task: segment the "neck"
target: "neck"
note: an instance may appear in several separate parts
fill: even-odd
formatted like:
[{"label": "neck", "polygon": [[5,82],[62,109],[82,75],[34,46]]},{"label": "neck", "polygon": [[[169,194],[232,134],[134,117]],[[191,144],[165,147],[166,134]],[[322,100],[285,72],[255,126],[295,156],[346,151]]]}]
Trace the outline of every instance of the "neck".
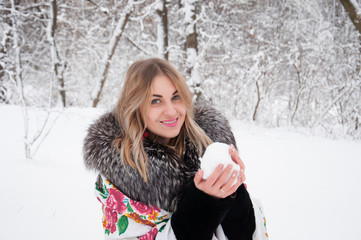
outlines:
[{"label": "neck", "polygon": [[149,131],[148,132],[148,137],[153,140],[154,140],[158,143],[159,143],[163,145],[168,145],[168,144],[170,140],[169,138],[165,138],[155,134]]}]

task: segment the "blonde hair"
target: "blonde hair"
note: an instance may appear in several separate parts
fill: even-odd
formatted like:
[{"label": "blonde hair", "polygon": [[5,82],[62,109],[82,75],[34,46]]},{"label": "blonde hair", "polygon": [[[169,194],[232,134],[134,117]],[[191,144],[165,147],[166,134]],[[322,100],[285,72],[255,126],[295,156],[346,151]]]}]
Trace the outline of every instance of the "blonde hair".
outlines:
[{"label": "blonde hair", "polygon": [[[169,144],[175,146],[174,149],[181,158],[185,150],[185,142],[186,136],[193,143],[198,150],[199,155],[212,141],[198,125],[193,119],[193,115],[194,107],[192,101],[192,95],[184,79],[179,73],[171,64],[164,60],[156,58],[149,58],[151,59],[141,60],[134,63],[130,66],[127,72],[125,81],[120,94],[115,111],[116,116],[122,129],[121,135],[115,141],[116,146],[120,153],[123,162],[136,169],[147,183],[147,170],[148,158],[143,146],[143,135],[146,130],[146,122],[142,119],[140,106],[151,98],[151,85],[153,80],[156,76],[163,75],[167,76],[173,83],[179,94],[186,108],[186,114],[184,123],[178,136],[170,140]],[[145,104],[144,113],[148,112],[147,104]]]}]

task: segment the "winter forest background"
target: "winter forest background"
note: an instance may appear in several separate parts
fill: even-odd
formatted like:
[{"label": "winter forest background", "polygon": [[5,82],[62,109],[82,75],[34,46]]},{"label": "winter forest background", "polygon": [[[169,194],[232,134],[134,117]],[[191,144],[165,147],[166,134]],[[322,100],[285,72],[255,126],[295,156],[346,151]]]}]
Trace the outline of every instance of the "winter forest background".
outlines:
[{"label": "winter forest background", "polygon": [[155,56],[167,59],[184,75],[194,95],[194,101],[211,103],[229,118],[241,155],[247,166],[247,182],[251,195],[260,199],[264,205],[271,239],[318,240],[360,239],[359,231],[361,210],[360,170],[361,166],[361,0],[151,0],[147,1],[83,0],[0,0],[0,174],[3,196],[0,206],[0,239],[102,239],[101,209],[92,192],[96,173],[87,171],[82,163],[82,141],[90,123],[114,106],[128,67],[136,60]]},{"label": "winter forest background", "polygon": [[[361,45],[360,0],[247,0],[213,1],[177,0],[136,1],[69,0],[33,1],[7,0],[0,3],[1,20],[0,31],[0,83],[2,104],[22,105],[24,122],[27,126],[29,108],[46,109],[50,114],[54,107],[109,107],[114,104],[119,93],[127,68],[135,60],[155,56],[167,59],[178,68],[188,81],[196,101],[208,101],[230,118],[255,122],[268,127],[282,126],[299,128],[314,129],[331,136],[361,138],[361,63],[360,59]],[[49,124],[45,118],[43,125]]]}]

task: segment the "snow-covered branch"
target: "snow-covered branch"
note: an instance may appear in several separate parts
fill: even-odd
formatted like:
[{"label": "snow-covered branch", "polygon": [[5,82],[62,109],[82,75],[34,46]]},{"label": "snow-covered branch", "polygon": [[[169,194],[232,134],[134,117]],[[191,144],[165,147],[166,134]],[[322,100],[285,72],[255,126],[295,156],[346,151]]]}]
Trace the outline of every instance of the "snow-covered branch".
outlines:
[{"label": "snow-covered branch", "polygon": [[133,10],[134,5],[133,0],[129,0],[123,11],[121,16],[119,20],[118,21],[113,33],[112,37],[108,46],[108,49],[104,58],[104,64],[100,79],[97,81],[92,93],[92,106],[95,108],[100,100],[100,97],[106,80],[112,58],[113,58],[116,48],[122,35],[129,18],[130,15]]}]

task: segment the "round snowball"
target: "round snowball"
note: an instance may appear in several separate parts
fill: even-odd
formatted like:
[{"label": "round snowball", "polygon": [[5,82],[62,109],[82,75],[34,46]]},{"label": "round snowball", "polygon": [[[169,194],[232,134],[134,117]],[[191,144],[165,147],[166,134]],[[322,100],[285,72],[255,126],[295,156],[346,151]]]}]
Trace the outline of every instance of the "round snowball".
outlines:
[{"label": "round snowball", "polygon": [[241,171],[240,170],[240,166],[232,160],[231,156],[229,153],[229,145],[223,143],[215,142],[208,146],[202,158],[200,158],[201,164],[201,168],[203,171],[203,178],[206,179],[212,174],[215,169],[219,164],[223,164],[225,169],[229,164],[233,165],[233,169],[230,174],[226,181],[227,181],[233,172],[233,170]]}]

